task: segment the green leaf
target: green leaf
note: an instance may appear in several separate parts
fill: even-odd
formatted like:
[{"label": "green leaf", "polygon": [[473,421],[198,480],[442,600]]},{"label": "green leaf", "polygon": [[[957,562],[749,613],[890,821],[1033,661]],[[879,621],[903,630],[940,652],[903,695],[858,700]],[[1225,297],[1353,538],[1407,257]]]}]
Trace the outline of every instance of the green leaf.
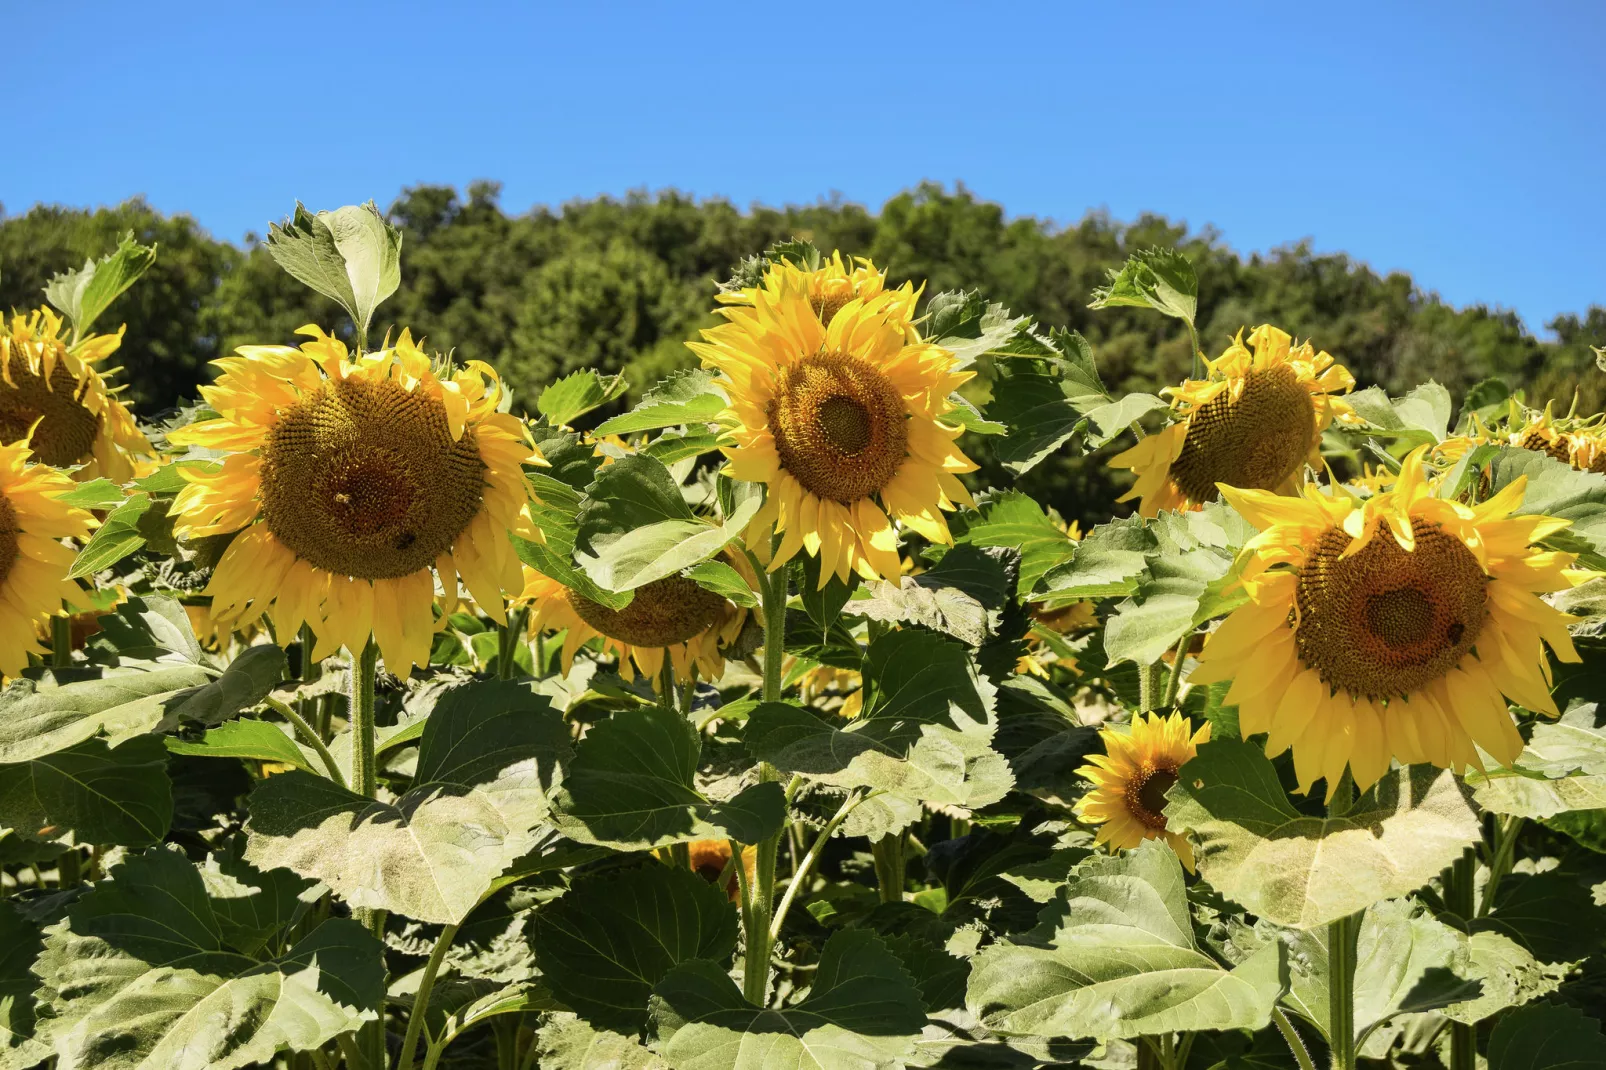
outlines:
[{"label": "green leaf", "polygon": [[[1465,780],[1474,788],[1474,799],[1487,811],[1541,820],[1565,813],[1606,808],[1606,735],[1573,716],[1577,711],[1569,710],[1569,723],[1537,722],[1530,740],[1511,767],[1470,773]],[[1592,716],[1595,704],[1588,704],[1587,711]]]},{"label": "green leaf", "polygon": [[1094,528],[1078,543],[1072,543],[1074,557],[1068,562],[1052,567],[1043,578],[1041,588],[1048,596],[1044,603],[1051,608],[1088,598],[1106,598],[1134,594],[1149,566],[1149,555],[1159,544],[1140,516],[1103,524]]},{"label": "green leaf", "polygon": [[235,855],[213,854],[199,869],[223,943],[248,955],[257,955],[279,931],[298,917],[304,907],[302,900],[316,884],[283,868],[260,871]]},{"label": "green leaf", "polygon": [[173,819],[173,796],[161,739],[142,735],[111,749],[100,739],[87,740],[68,749],[17,764],[0,765],[0,825],[49,840],[72,830],[80,842],[111,845],[144,846],[162,841]]},{"label": "green leaf", "polygon": [[737,915],[724,890],[687,869],[652,862],[642,867],[578,879],[561,898],[540,910],[534,944],[542,972],[557,998],[597,1028],[635,1034],[646,1025],[651,990],[674,966],[699,958],[727,965],[736,945]]},{"label": "green leaf", "polygon": [[980,680],[962,646],[942,637],[915,629],[889,633],[872,643],[865,658],[865,707],[860,717],[846,724],[831,716],[786,703],[762,703],[750,714],[743,738],[749,753],[786,771],[805,774],[819,782],[843,788],[865,788],[887,791],[909,800],[975,809],[1000,800],[1014,783],[1007,760],[989,746],[996,727],[992,686]]},{"label": "green leaf", "polygon": [[1020,491],[1009,491],[981,506],[979,517],[970,517],[963,533],[956,533],[956,542],[977,546],[1017,549],[1021,555],[1018,591],[1023,595],[1033,590],[1044,576],[1073,557],[1078,551],[1078,544],[1053,522],[1035,500]]},{"label": "green leaf", "polygon": [[978,291],[947,291],[933,296],[927,304],[925,333],[935,344],[950,350],[956,359],[956,367],[967,367],[980,357],[998,350],[1030,327],[1030,317],[1014,316],[1001,304],[986,301]]},{"label": "green leaf", "polygon": [[1039,360],[1012,362],[998,366],[993,385],[993,396],[985,410],[985,418],[1006,428],[1006,433],[992,445],[999,462],[1017,476],[1028,472],[1062,446],[1088,422],[1086,416],[1066,394],[1068,383],[1054,363]]},{"label": "green leaf", "polygon": [[1488,1070],[1592,1070],[1606,1064],[1606,1036],[1602,1035],[1600,1022],[1573,1008],[1550,1003],[1540,1003],[1516,1011],[1501,1020],[1490,1035],[1487,1052]]},{"label": "green leaf", "polygon": [[623,375],[603,376],[590,368],[571,373],[544,388],[537,401],[537,409],[553,426],[568,426],[576,418],[616,399],[625,393],[629,385]]},{"label": "green leaf", "polygon": [[140,523],[153,504],[150,495],[142,490],[129,495],[123,504],[110,513],[84,546],[68,572],[66,579],[75,579],[93,575],[109,567],[143,547],[147,540]]},{"label": "green leaf", "polygon": [[547,1070],[669,1070],[669,1066],[633,1037],[596,1029],[583,1020],[569,1014],[558,1014],[550,1017],[537,1034],[539,1049],[539,1066]]},{"label": "green leaf", "polygon": [[1479,1022],[1507,1008],[1524,1004],[1555,992],[1579,963],[1541,963],[1526,948],[1500,933],[1484,931],[1471,934],[1467,941],[1471,962],[1467,974],[1482,983],[1482,992],[1477,999],[1455,1004],[1444,1009],[1445,1016],[1469,1024]]},{"label": "green leaf", "polygon": [[1257,746],[1229,739],[1202,744],[1168,795],[1168,828],[1193,840],[1199,872],[1216,889],[1252,913],[1284,925],[1305,930],[1353,914],[1380,900],[1404,896],[1430,881],[1482,836],[1478,816],[1452,773],[1424,766],[1394,770],[1365,794],[1343,818],[1302,815],[1290,805],[1274,767]]},{"label": "green leaf", "polygon": [[324,922],[282,957],[262,962],[227,946],[221,922],[199,872],[176,851],[157,849],[124,860],[69,907],[66,921],[48,929],[45,949],[34,968],[41,980],[39,1032],[65,1066],[126,1070],[172,1064],[229,1070],[271,1061],[276,1052],[311,1050],[373,1018],[385,992],[381,945],[359,924],[343,918]]},{"label": "green leaf", "polygon": [[274,724],[259,720],[239,719],[207,731],[201,740],[191,741],[168,738],[165,747],[172,753],[206,757],[247,759],[288,764],[321,775],[324,771],[291,736]]},{"label": "green leaf", "polygon": [[1149,308],[1193,324],[1197,314],[1198,281],[1193,265],[1179,250],[1155,247],[1141,250],[1131,255],[1120,270],[1110,269],[1108,285],[1094,290],[1089,307],[1095,309],[1124,306]]},{"label": "green leaf", "polygon": [[549,811],[548,795],[569,752],[569,736],[560,716],[526,683],[487,680],[443,690],[424,728],[411,789],[392,803],[367,799],[324,778],[296,770],[272,776],[258,784],[250,797],[247,860],[263,868],[281,866],[327,884],[353,906],[385,909],[424,922],[460,924],[491,889],[503,870],[536,846]]},{"label": "green leaf", "polygon": [[270,224],[267,251],[285,271],[308,287],[336,301],[348,312],[361,338],[367,335],[375,309],[399,287],[402,233],[385,219],[372,201],[365,204],[310,214],[298,201],[293,216],[281,224]]},{"label": "green leaf", "polygon": [[654,459],[639,454],[624,457],[598,470],[581,503],[576,518],[576,546],[588,550],[598,536],[621,534],[640,527],[670,520],[690,521],[694,519],[678,484],[665,465]]},{"label": "green leaf", "polygon": [[96,679],[60,685],[21,679],[13,682],[0,697],[0,762],[13,763],[31,761],[103,735],[111,747],[177,720],[171,710],[209,682],[210,676],[197,666],[185,666],[143,671],[122,671]]},{"label": "green leaf", "polygon": [[229,663],[217,678],[186,693],[174,697],[167,710],[168,722],[184,721],[209,725],[217,724],[262,701],[284,677],[286,663],[284,652],[278,647],[268,643],[247,648]]},{"label": "green leaf", "polygon": [[888,949],[902,964],[919,989],[922,1004],[929,1015],[945,1010],[963,1007],[970,966],[967,961],[913,934],[905,933],[882,938]]},{"label": "green leaf", "polygon": [[1097,431],[1086,436],[1089,449],[1096,449],[1107,444],[1127,431],[1144,416],[1151,412],[1168,408],[1168,403],[1157,396],[1136,391],[1108,403],[1087,408],[1084,415]]},{"label": "green leaf", "polygon": [[1121,856],[1094,855],[1077,868],[1056,899],[1042,911],[1039,925],[1020,941],[1000,941],[977,955],[969,983],[968,1006],[989,1029],[1007,1035],[1110,1039],[1206,1029],[1263,1028],[1287,983],[1288,969],[1284,947],[1274,941],[1229,971],[1199,949],[1193,935],[1180,861],[1162,841],[1152,840]]},{"label": "green leaf", "polygon": [[103,510],[114,509],[123,503],[125,495],[122,487],[108,478],[102,477],[85,483],[77,484],[73,490],[55,495],[55,500],[74,507],[93,510]]},{"label": "green leaf", "polygon": [[1362,1051],[1370,1057],[1384,1057],[1390,1044],[1383,1027],[1396,1016],[1440,1009],[1481,995],[1481,982],[1474,977],[1466,936],[1427,914],[1411,900],[1385,900],[1367,909],[1357,935],[1354,1020]]},{"label": "green leaf", "polygon": [[715,962],[695,961],[677,966],[656,986],[653,1011],[664,1056],[671,1066],[715,1070],[772,1070],[779,1065],[797,1070],[855,1070],[903,1064],[926,1021],[919,994],[904,968],[872,931],[843,929],[826,940],[807,998],[781,1010],[764,1010],[747,1002],[723,968]]},{"label": "green leaf", "polygon": [[556,800],[558,829],[577,841],[629,849],[647,849],[690,840],[734,838],[743,843],[758,843],[779,828],[785,813],[784,794],[777,783],[751,785],[727,803],[712,802],[695,788],[702,736],[678,711],[659,706],[620,711],[592,726],[579,744]]},{"label": "green leaf", "polygon": [[34,993],[39,981],[29,970],[44,944],[38,925],[22,915],[11,901],[0,902],[0,1067],[4,1070],[26,1070],[50,1057],[52,1049],[34,1040]]},{"label": "green leaf", "polygon": [[1148,556],[1146,574],[1139,580],[1133,598],[1123,602],[1107,620],[1104,641],[1109,666],[1129,660],[1140,666],[1154,664],[1198,623],[1201,604],[1211,584],[1225,577],[1232,561],[1213,550],[1201,549],[1184,552],[1171,552]]},{"label": "green leaf", "polygon": [[757,596],[743,577],[736,569],[722,561],[711,560],[700,563],[686,570],[684,575],[706,589],[710,590],[745,608],[756,608],[759,604]]},{"label": "green leaf", "polygon": [[119,657],[141,660],[174,660],[167,655],[176,655],[178,660],[192,664],[200,664],[203,658],[202,650],[185,609],[176,599],[165,595],[154,594],[144,597],[132,597],[117,606],[113,612],[97,617],[102,632],[95,636],[95,642],[112,647]]},{"label": "green leaf", "polygon": [[701,368],[674,373],[643,394],[641,404],[629,412],[605,421],[594,432],[597,436],[622,435],[665,427],[706,423],[715,420],[728,404],[728,399],[723,389],[715,383],[716,373]]},{"label": "green leaf", "polygon": [[863,588],[861,594],[845,603],[844,612],[878,621],[912,623],[947,634],[973,647],[980,647],[997,629],[1001,614],[1015,584],[1001,550],[985,551],[973,545],[960,545],[947,552],[934,568],[917,576],[900,576],[898,584],[880,579]]},{"label": "green leaf", "polygon": [[95,321],[116,298],[130,287],[156,260],[156,245],[144,246],[135,241],[131,230],[124,237],[116,250],[97,261],[87,260],[80,270],[57,273],[44,288],[46,300],[70,319],[77,339],[87,335]]}]

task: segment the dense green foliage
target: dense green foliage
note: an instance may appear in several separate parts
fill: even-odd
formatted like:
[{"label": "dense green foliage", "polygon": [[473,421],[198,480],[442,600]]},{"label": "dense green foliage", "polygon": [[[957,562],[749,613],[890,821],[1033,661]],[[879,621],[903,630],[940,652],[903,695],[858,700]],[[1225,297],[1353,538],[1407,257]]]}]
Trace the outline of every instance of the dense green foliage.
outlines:
[{"label": "dense green foliage", "polygon": [[[526,403],[547,383],[573,370],[625,371],[637,394],[669,370],[694,363],[682,342],[708,324],[716,285],[740,259],[794,235],[875,260],[894,280],[927,279],[927,293],[973,288],[1044,325],[1074,327],[1092,342],[1112,391],[1153,391],[1188,374],[1189,346],[1182,324],[1133,309],[1088,310],[1089,293],[1133,250],[1152,245],[1181,247],[1196,265],[1202,297],[1198,320],[1205,350],[1217,354],[1240,327],[1271,321],[1333,353],[1359,380],[1398,393],[1432,378],[1457,394],[1491,375],[1565,408],[1578,384],[1581,412],[1598,411],[1606,400],[1606,379],[1596,379],[1591,345],[1606,345],[1606,307],[1552,321],[1558,342],[1539,341],[1510,312],[1452,308],[1399,272],[1383,277],[1342,254],[1316,254],[1304,243],[1244,259],[1212,231],[1196,232],[1153,215],[1122,225],[1097,212],[1064,229],[1034,218],[1008,219],[1000,206],[930,184],[894,197],[875,216],[856,205],[832,203],[742,212],[724,200],[697,201],[677,193],[596,199],[510,217],[499,205],[496,183],[476,183],[463,198],[452,188],[426,185],[408,190],[389,209],[404,235],[403,282],[375,326],[409,326],[440,349],[494,364]],[[297,326],[344,319],[337,306],[295,282],[253,241],[248,251],[211,239],[186,216],[164,217],[139,201],[93,212],[42,207],[0,222],[0,309],[34,306],[49,275],[106,251],[126,229],[160,246],[156,267],[106,318],[130,327],[120,358],[131,401],[146,415],[178,401],[206,376],[205,362],[246,343],[290,342]],[[1097,521],[1113,487],[1102,467],[1062,455],[1032,474],[1022,486],[1071,515]]]}]

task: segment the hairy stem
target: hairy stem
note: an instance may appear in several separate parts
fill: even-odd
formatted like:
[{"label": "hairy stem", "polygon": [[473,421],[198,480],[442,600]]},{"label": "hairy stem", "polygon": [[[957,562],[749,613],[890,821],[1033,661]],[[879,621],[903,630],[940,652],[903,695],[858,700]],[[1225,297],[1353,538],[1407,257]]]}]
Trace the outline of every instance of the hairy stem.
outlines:
[{"label": "hairy stem", "polygon": [[[1452,865],[1445,892],[1446,907],[1459,916],[1461,926],[1465,929],[1474,917],[1476,905],[1475,886],[1477,862],[1475,851],[1469,847]],[[1476,1070],[1476,1026],[1452,1020],[1450,1024],[1450,1070]],[[1491,886],[1495,881],[1491,872]]]},{"label": "hairy stem", "polygon": [[346,781],[337,761],[317,731],[292,707],[281,700],[269,696],[264,703],[285,719],[317,754],[324,765],[331,779],[342,787],[346,787]]},{"label": "hairy stem", "polygon": [[882,903],[898,903],[903,901],[905,877],[904,833],[900,832],[880,838],[872,843],[872,852],[877,878],[879,898]]},{"label": "hairy stem", "polygon": [[446,954],[458,931],[458,925],[448,924],[443,929],[434,946],[423,971],[411,1010],[397,1070],[411,1070],[418,1042],[423,1029],[436,977]]},{"label": "hairy stem", "polygon": [[505,622],[500,626],[497,673],[499,679],[513,679],[517,674],[516,652],[523,637],[525,611],[522,607],[518,608],[508,607]]},{"label": "hairy stem", "polygon": [[1354,978],[1356,966],[1356,940],[1361,915],[1355,914],[1329,923],[1328,932],[1329,1038],[1333,1070],[1355,1070],[1357,1056],[1354,1011]]},{"label": "hairy stem", "polygon": [[1277,1006],[1272,1013],[1272,1019],[1287,1044],[1301,1070],[1315,1070],[1314,1062],[1302,1039],[1282,1008]]},{"label": "hairy stem", "polygon": [[[361,653],[352,658],[350,689],[350,714],[353,737],[351,779],[350,788],[365,797],[374,798],[377,793],[375,691],[378,655],[377,645],[370,636]],[[357,1045],[366,1064],[373,1070],[383,1070],[387,1062],[385,1043],[385,1024],[382,1016],[379,1020],[364,1023],[357,1032]],[[385,911],[367,908],[353,908],[354,919],[382,939]]]},{"label": "hairy stem", "polygon": [[792,903],[803,886],[831,836],[853,810],[870,796],[855,792],[851,794],[827,823],[797,866],[777,909],[769,931],[772,945],[779,936]]},{"label": "hairy stem", "polygon": [[1184,663],[1193,637],[1191,630],[1179,640],[1174,652],[1174,657],[1161,706],[1167,708],[1175,706],[1180,687]]},{"label": "hairy stem", "polygon": [[[743,991],[748,1001],[760,1007],[767,1002],[772,944],[770,931],[773,912],[777,854],[781,829],[756,845],[755,870],[747,906],[743,913],[746,941]],[[786,567],[767,574],[754,558],[753,563],[758,574],[765,630],[762,697],[765,702],[780,701],[785,649],[784,633],[788,584]],[[779,773],[769,762],[759,762],[758,773],[760,782],[779,781]],[[738,874],[746,868],[738,863]]]},{"label": "hairy stem", "polygon": [[57,668],[69,667],[72,663],[71,650],[71,618],[58,612],[52,619],[52,635],[51,666]]}]

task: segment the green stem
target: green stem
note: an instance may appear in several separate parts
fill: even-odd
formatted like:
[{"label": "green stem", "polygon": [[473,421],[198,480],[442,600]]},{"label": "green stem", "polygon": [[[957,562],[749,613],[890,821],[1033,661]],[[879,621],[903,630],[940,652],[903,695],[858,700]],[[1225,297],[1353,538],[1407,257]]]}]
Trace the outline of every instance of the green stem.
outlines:
[{"label": "green stem", "polygon": [[295,709],[279,699],[269,696],[264,703],[283,717],[318,755],[333,781],[345,788],[346,781],[337,761],[328,748],[319,734]]},{"label": "green stem", "polygon": [[1184,663],[1193,635],[1191,630],[1179,640],[1174,652],[1174,657],[1161,706],[1165,708],[1175,707],[1180,687]]},{"label": "green stem", "polygon": [[1184,320],[1185,325],[1187,326],[1192,350],[1191,377],[1197,379],[1202,378],[1204,369],[1203,364],[1205,357],[1201,347],[1196,329],[1193,323],[1188,320]]},{"label": "green stem", "polygon": [[690,844],[686,842],[669,845],[669,858],[671,865],[677,868],[691,869],[690,854]]},{"label": "green stem", "polygon": [[422,1033],[436,977],[446,954],[458,931],[458,925],[448,923],[443,929],[424,968],[411,1010],[397,1070],[411,1070],[419,1038]]},{"label": "green stem", "polygon": [[666,647],[662,651],[663,658],[660,675],[660,691],[663,705],[668,708],[677,709],[676,681],[674,664],[670,648]]},{"label": "green stem", "polygon": [[1520,831],[1526,820],[1516,814],[1497,819],[1496,830],[1496,846],[1490,865],[1490,873],[1478,905],[1477,916],[1484,916],[1491,911],[1499,882],[1510,872]]},{"label": "green stem", "polygon": [[517,608],[508,607],[505,621],[500,627],[497,673],[500,680],[513,679],[517,674],[516,653],[524,631],[525,610],[521,607]]},{"label": "green stem", "polygon": [[546,654],[544,638],[544,634],[538,630],[534,638],[533,655],[533,661],[534,675],[539,679],[546,671]]},{"label": "green stem", "polygon": [[71,638],[71,618],[59,612],[52,619],[52,667],[59,668],[69,667],[72,663]]},{"label": "green stem", "polygon": [[[1466,928],[1473,918],[1476,904],[1475,886],[1477,863],[1475,851],[1469,847],[1452,865],[1445,892],[1446,907],[1459,916],[1461,925]],[[1451,1025],[1449,1070],[1476,1070],[1476,1026],[1452,1020]]]},{"label": "green stem", "polygon": [[877,878],[880,901],[884,903],[901,903],[904,897],[905,875],[904,834],[900,832],[883,837],[873,842],[872,851]]},{"label": "green stem", "polygon": [[1329,1039],[1333,1070],[1355,1070],[1357,1057],[1354,1012],[1354,979],[1356,967],[1356,940],[1361,915],[1355,914],[1329,923],[1328,930]]},{"label": "green stem", "polygon": [[[744,888],[746,907],[743,912],[746,939],[743,992],[749,1002],[761,1007],[767,1004],[772,947],[771,930],[779,839],[782,829],[757,844],[754,877],[750,887]],[[749,551],[749,557],[758,575],[765,631],[762,699],[766,702],[776,702],[781,698],[785,649],[784,635],[786,604],[788,593],[788,569],[784,567],[768,574]],[[759,782],[779,781],[779,772],[769,762],[759,762],[758,773]],[[746,869],[738,863],[738,874]],[[787,791],[788,803],[793,792]]]},{"label": "green stem", "polygon": [[1291,1051],[1300,1070],[1315,1070],[1314,1062],[1297,1030],[1281,1007],[1275,1007],[1272,1013],[1272,1019]]},{"label": "green stem", "polygon": [[1162,663],[1157,662],[1139,667],[1139,683],[1140,687],[1139,708],[1141,713],[1151,713],[1156,707],[1156,699],[1162,695],[1159,685],[1159,678]]},{"label": "green stem", "polygon": [[58,863],[58,888],[66,889],[78,886],[82,881],[81,857],[77,846],[73,846],[60,856]]},{"label": "green stem", "polygon": [[797,866],[777,909],[769,931],[772,945],[778,939],[791,906],[832,835],[852,811],[870,796],[853,792],[828,822]]},{"label": "green stem", "polygon": [[377,792],[375,704],[375,679],[377,671],[378,647],[371,637],[359,656],[353,656],[350,698],[350,714],[353,736],[352,759],[352,789],[365,797],[374,798]]}]

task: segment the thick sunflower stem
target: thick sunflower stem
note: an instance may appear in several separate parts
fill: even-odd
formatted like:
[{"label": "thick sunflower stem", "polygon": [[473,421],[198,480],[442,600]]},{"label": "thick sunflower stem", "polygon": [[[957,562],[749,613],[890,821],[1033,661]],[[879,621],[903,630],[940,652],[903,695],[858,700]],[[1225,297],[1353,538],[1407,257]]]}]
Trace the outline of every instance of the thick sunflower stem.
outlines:
[{"label": "thick sunflower stem", "polygon": [[884,903],[898,903],[903,901],[906,869],[905,846],[905,833],[900,832],[878,839],[872,843],[872,855],[874,862],[880,901]]},{"label": "thick sunflower stem", "polygon": [[[350,720],[353,737],[350,788],[364,796],[373,799],[377,794],[375,700],[375,680],[377,672],[378,646],[370,636],[360,655],[353,654],[350,687]],[[383,1070],[387,1063],[384,1022],[383,1018],[363,1024],[358,1031],[355,1043],[368,1070]],[[385,912],[370,908],[354,908],[353,917],[377,937],[383,937]]]},{"label": "thick sunflower stem", "polygon": [[507,609],[505,622],[500,626],[497,671],[498,678],[506,680],[515,678],[518,674],[516,655],[519,645],[523,639],[525,612],[522,608],[511,608]]},{"label": "thick sunflower stem", "polygon": [[1328,970],[1331,1070],[1356,1070],[1357,1060],[1356,1033],[1354,1014],[1354,980],[1356,968],[1356,943],[1361,915],[1356,914],[1330,922],[1328,928]]},{"label": "thick sunflower stem", "polygon": [[[1445,902],[1449,910],[1458,915],[1464,929],[1475,916],[1476,902],[1475,888],[1477,864],[1476,855],[1472,848],[1468,848],[1452,865],[1445,890]],[[1476,1070],[1476,1026],[1452,1020],[1451,1025],[1449,1070]]]},{"label": "thick sunflower stem", "polygon": [[[770,929],[773,913],[778,848],[782,829],[757,844],[754,875],[743,917],[745,932],[744,977],[743,992],[748,1001],[761,1007],[767,1004],[772,943]],[[754,561],[758,574],[765,630],[762,697],[765,702],[777,702],[781,698],[785,649],[785,617],[788,592],[788,569],[783,568],[767,573]],[[759,762],[758,773],[760,782],[779,781],[779,772],[769,762]],[[739,874],[745,868],[738,863]]]},{"label": "thick sunflower stem", "polygon": [[441,965],[458,931],[458,925],[447,924],[443,929],[424,968],[409,1016],[408,1024],[397,1070],[412,1070],[415,1052],[425,1021],[435,981]]},{"label": "thick sunflower stem", "polygon": [[662,649],[663,660],[660,673],[660,692],[663,705],[668,708],[673,709],[677,708],[676,680],[674,664],[670,648],[666,647]]},{"label": "thick sunflower stem", "polygon": [[1140,666],[1138,671],[1140,691],[1139,702],[1140,713],[1150,713],[1156,709],[1158,700],[1163,697],[1161,676],[1164,668],[1163,663],[1158,661],[1147,665]]},{"label": "thick sunflower stem", "polygon": [[68,668],[72,663],[71,632],[71,619],[63,613],[58,613],[52,619],[52,668]]}]

